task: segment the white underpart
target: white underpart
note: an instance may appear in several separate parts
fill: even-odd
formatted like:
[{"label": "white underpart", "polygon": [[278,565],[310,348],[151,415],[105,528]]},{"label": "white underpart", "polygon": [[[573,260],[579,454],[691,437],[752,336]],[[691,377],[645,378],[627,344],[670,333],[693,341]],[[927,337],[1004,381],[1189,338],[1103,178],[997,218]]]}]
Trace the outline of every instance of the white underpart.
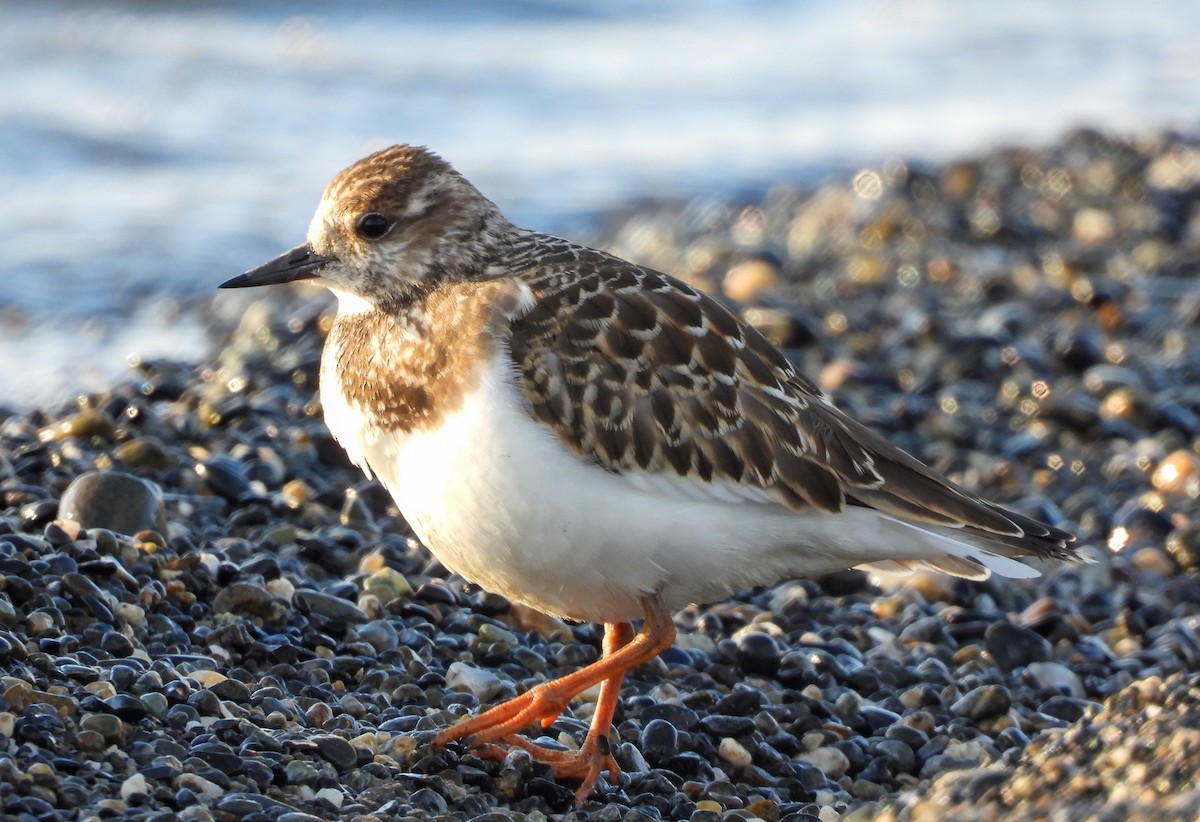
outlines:
[{"label": "white underpart", "polygon": [[351,292],[345,291],[327,281],[321,281],[335,296],[338,301],[338,313],[342,315],[351,315],[367,313],[375,310],[375,306],[365,298]]},{"label": "white underpart", "polygon": [[388,489],[418,537],[447,567],[487,589],[553,614],[594,622],[626,621],[642,617],[640,598],[661,590],[668,607],[723,599],[735,591],[789,577],[824,573],[874,561],[966,556],[1007,575],[1028,576],[1037,572],[966,542],[865,508],[849,507],[841,513],[799,515],[772,501],[760,490],[660,476],[612,474],[576,457],[524,410],[507,355],[502,352],[490,364],[481,383],[437,429],[408,435],[366,431],[360,413],[346,403],[331,368],[322,377],[322,394],[327,424],[355,462],[372,471]]}]

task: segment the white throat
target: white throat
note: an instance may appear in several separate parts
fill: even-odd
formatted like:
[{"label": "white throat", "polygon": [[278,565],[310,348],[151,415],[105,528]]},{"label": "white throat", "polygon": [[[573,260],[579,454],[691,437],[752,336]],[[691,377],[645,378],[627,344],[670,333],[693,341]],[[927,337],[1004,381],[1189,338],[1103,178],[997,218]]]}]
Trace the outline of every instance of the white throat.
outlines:
[{"label": "white throat", "polygon": [[333,287],[328,288],[335,295],[338,301],[338,309],[340,314],[349,315],[363,314],[374,310],[375,306],[364,298],[356,294]]}]

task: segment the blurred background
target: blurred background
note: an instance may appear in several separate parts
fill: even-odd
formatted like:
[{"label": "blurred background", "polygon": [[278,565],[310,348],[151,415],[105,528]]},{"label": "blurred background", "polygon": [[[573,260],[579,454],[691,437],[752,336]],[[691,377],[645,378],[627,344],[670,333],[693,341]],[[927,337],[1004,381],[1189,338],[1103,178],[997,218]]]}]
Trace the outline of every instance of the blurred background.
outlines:
[{"label": "blurred background", "polygon": [[1200,4],[1190,0],[1056,2],[945,0],[852,0],[834,3],[613,0],[476,4],[449,0],[411,0],[402,4],[245,2],[241,4],[50,2],[0,4],[0,238],[4,251],[0,314],[0,405],[23,409],[103,386],[126,370],[130,354],[200,361],[210,354],[213,290],[219,282],[299,242],[327,179],[361,155],[395,142],[425,143],[443,155],[520,224],[586,240],[595,236],[607,215],[645,200],[754,197],[775,183],[813,183],[898,156],[936,161],[1007,143],[1038,143],[1080,125],[1137,133],[1164,127],[1195,128],[1200,120]]}]

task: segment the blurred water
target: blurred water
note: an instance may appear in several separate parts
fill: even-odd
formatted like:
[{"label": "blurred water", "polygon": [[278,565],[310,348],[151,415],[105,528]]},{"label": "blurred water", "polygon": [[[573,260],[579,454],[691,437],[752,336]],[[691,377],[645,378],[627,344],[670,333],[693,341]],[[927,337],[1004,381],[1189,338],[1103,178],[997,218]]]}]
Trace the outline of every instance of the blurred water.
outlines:
[{"label": "blurred water", "polygon": [[0,3],[0,242],[5,250],[0,310],[0,404],[24,406],[78,389],[100,386],[123,369],[126,355],[201,357],[207,354],[204,321],[185,312],[164,319],[161,299],[208,295],[218,282],[299,241],[327,178],[353,160],[392,141],[428,144],[451,161],[519,223],[568,234],[584,231],[593,215],[639,199],[751,190],[897,154],[938,158],[1003,142],[1045,140],[1076,124],[1137,131],[1165,125],[1195,128],[1200,118],[1200,4],[1190,0],[1084,0],[985,2],[970,0],[849,0],[838,3],[615,0],[491,3],[410,0],[404,3],[82,3]]}]

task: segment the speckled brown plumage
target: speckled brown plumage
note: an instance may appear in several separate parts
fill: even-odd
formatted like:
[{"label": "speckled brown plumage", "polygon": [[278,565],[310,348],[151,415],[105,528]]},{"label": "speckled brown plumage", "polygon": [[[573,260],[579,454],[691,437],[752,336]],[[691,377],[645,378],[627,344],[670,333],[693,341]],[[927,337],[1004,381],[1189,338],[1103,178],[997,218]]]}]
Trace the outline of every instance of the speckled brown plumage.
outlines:
[{"label": "speckled brown plumage", "polygon": [[[514,324],[510,344],[531,413],[572,450],[613,472],[644,471],[761,490],[793,510],[839,511],[846,503],[868,506],[909,519],[944,526],[963,527],[1006,546],[1011,552],[1066,557],[1068,534],[972,496],[839,411],[761,335],[717,301],[668,276],[556,238],[526,232],[510,248],[506,267],[533,289],[534,309]],[[979,572],[951,559],[948,571],[968,575]]]}]

